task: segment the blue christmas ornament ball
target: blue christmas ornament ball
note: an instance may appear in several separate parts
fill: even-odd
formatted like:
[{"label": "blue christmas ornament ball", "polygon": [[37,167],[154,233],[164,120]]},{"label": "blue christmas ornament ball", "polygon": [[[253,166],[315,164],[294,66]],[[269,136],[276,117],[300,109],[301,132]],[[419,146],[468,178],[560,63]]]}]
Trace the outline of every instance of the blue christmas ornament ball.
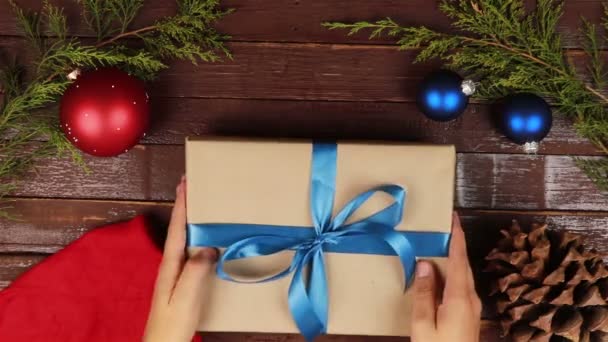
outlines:
[{"label": "blue christmas ornament ball", "polygon": [[463,78],[456,73],[448,70],[439,70],[427,76],[420,85],[417,100],[418,107],[428,118],[438,121],[447,121],[455,119],[463,113],[467,106],[469,100],[468,95],[465,90],[468,88],[463,87]]},{"label": "blue christmas ornament ball", "polygon": [[503,134],[514,142],[519,144],[534,143],[540,142],[549,132],[552,126],[552,114],[551,109],[545,100],[538,96],[530,93],[518,93],[506,97],[503,101],[500,112],[500,124]]}]

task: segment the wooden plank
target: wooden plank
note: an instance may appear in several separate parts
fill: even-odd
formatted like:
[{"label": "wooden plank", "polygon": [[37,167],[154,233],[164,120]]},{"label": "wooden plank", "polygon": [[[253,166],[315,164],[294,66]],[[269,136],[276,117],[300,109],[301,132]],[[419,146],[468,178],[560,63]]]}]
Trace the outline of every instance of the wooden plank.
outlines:
[{"label": "wooden plank", "polygon": [[574,210],[603,210],[607,208],[606,193],[602,194],[576,166],[572,158],[567,156],[506,155],[501,154],[459,154],[457,166],[457,191],[456,206],[466,208],[517,209],[551,209]]},{"label": "wooden plank", "polygon": [[[418,0],[397,1],[391,0],[378,0],[371,3],[365,0],[304,1],[296,0],[225,0],[221,2],[224,8],[233,8],[237,11],[224,19],[218,26],[221,31],[231,35],[235,40],[244,41],[307,42],[329,42],[368,43],[367,36],[363,34],[348,37],[342,32],[331,32],[319,25],[325,21],[341,21],[374,20],[389,16],[403,25],[423,25],[446,32],[453,32],[449,19],[438,10],[438,1]],[[602,11],[601,0],[567,0],[565,4],[565,14],[558,26],[558,31],[563,34],[563,41],[567,47],[580,46],[579,39],[580,15],[593,22],[599,24]],[[175,13],[175,1],[148,1],[133,24],[135,28],[151,25],[155,20]],[[66,0],[56,0],[52,3],[64,7],[67,14],[72,34],[83,36],[93,35],[80,21],[80,8],[75,2]],[[0,3],[0,32],[5,35],[20,35],[15,18],[7,1]],[[40,9],[41,2],[34,0],[20,0],[16,2],[25,8]],[[384,38],[373,43],[390,43],[390,39]],[[534,1],[528,0],[530,7]]]},{"label": "wooden plank", "polygon": [[[234,60],[217,63],[201,63],[197,67],[186,61],[174,61],[148,88],[152,97],[250,98],[257,99],[347,101],[398,102],[415,102],[419,82],[428,74],[440,66],[439,60],[414,65],[415,51],[398,51],[394,46],[297,43],[253,43],[235,42],[228,45],[234,54]],[[24,57],[19,59],[26,65],[32,65],[31,52],[25,51],[24,39],[16,37],[0,37],[0,45],[13,53]],[[568,55],[579,67],[583,67],[585,59],[581,51],[571,51]]]},{"label": "wooden plank", "polygon": [[[495,126],[493,113],[487,105],[471,104],[459,119],[445,123],[429,120],[421,114],[416,105],[412,103],[317,101],[291,101],[228,99],[174,98],[151,98],[152,126],[141,144],[182,144],[186,136],[224,136],[347,140],[400,141],[437,144],[454,144],[458,152],[499,153],[524,154],[523,148],[504,137]],[[570,120],[560,116],[555,116],[551,133],[543,140],[539,154],[572,155],[603,155],[600,151],[586,139],[577,135]]]},{"label": "wooden plank", "polygon": [[[420,81],[428,74],[439,69],[442,63],[437,59],[422,63],[413,64],[417,54],[415,50],[400,51],[394,46],[299,43],[252,43],[234,42],[227,45],[234,54],[234,60],[218,63],[203,63],[196,67],[185,61],[175,61],[170,64],[170,68],[160,73],[158,80],[151,84],[150,91],[153,96],[223,98],[242,98],[296,100],[409,102],[415,101]],[[586,57],[582,51],[569,51],[567,56],[581,71],[585,67]]]},{"label": "wooden plank", "polygon": [[0,290],[6,287],[21,274],[44,259],[47,255],[37,254],[0,254]]},{"label": "wooden plank", "polygon": [[[148,85],[151,97],[255,98],[262,99],[333,100],[382,101],[400,102],[413,100],[418,82],[424,75],[437,68],[438,63],[411,65],[416,53],[412,51],[401,52],[391,46],[334,45],[280,43],[250,43],[237,42],[228,44],[234,55],[234,61],[227,60],[220,63],[200,63],[197,67],[186,61],[175,61],[170,64],[170,68],[162,72],[157,80]],[[0,37],[0,46],[18,56],[21,64],[33,66],[33,56],[24,39],[19,37]]]},{"label": "wooden plank", "polygon": [[[455,206],[463,208],[492,209],[519,209],[592,210],[603,211],[608,210],[606,198],[582,172],[570,156],[461,153],[458,157]],[[174,187],[184,170],[184,151],[182,145],[137,145],[134,149],[116,158],[103,158],[85,157],[91,172],[87,173],[66,158],[42,161],[37,169],[24,176],[13,195],[30,197],[151,200],[172,200],[174,196]]]},{"label": "wooden plank", "polygon": [[[524,153],[520,146],[512,143],[498,132],[493,121],[494,114],[488,105],[471,104],[459,119],[446,123],[435,122],[424,117],[413,103],[382,103],[327,101],[291,101],[183,98],[152,98],[153,124],[150,132],[142,142],[146,144],[183,144],[185,136],[205,136],[212,135],[235,136],[303,138],[350,140],[378,140],[413,141],[426,143],[455,144],[458,152]],[[569,120],[557,115],[551,132],[542,142],[540,154],[599,155],[599,151],[585,139],[578,137]]]},{"label": "wooden plank", "polygon": [[[257,334],[235,333],[211,333],[207,334],[203,333],[204,341],[211,342],[305,342],[303,337],[296,335],[270,334]],[[319,342],[406,342],[411,340],[409,338],[387,337],[344,336],[331,335],[329,336],[322,336],[315,340]],[[481,324],[481,332],[479,341],[486,342],[491,342],[506,341],[506,339],[501,339],[498,324],[492,321],[484,320]]]},{"label": "wooden plank", "polygon": [[152,227],[158,228],[159,233],[157,237],[162,239],[165,226],[169,219],[172,203],[168,202],[145,202],[78,200],[37,199],[21,199],[11,200],[6,204],[12,207],[10,211],[14,216],[16,220],[0,219],[0,253],[55,253],[93,228],[120,221],[127,220],[140,214],[148,217],[151,224],[158,223]]},{"label": "wooden plank", "polygon": [[[154,225],[155,230],[162,231],[169,219],[172,202],[113,201],[17,198],[12,203],[14,215],[19,215],[19,221],[0,220],[0,253],[54,253],[95,227],[129,219],[140,214],[146,215]],[[499,230],[510,227],[511,220],[516,219],[524,226],[534,222],[547,222],[553,229],[566,230],[584,236],[590,247],[594,248],[608,259],[608,212],[534,211],[507,211],[460,209],[463,225],[466,231],[472,260],[481,260],[489,251],[496,240],[500,237]]]}]

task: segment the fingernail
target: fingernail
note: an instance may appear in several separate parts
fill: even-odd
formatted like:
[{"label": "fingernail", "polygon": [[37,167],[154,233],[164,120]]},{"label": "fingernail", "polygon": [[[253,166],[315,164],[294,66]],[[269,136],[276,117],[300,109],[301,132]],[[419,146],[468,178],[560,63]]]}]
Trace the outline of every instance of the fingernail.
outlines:
[{"label": "fingernail", "polygon": [[214,262],[216,262],[218,258],[219,252],[219,250],[215,248],[197,248],[191,252],[190,257],[192,259],[197,259],[208,260]]},{"label": "fingernail", "polygon": [[206,259],[210,260],[215,261],[218,259],[219,251],[215,248],[209,248],[204,250],[204,255]]},{"label": "fingernail", "polygon": [[183,173],[180,180],[182,183],[186,181],[186,175],[184,174]]},{"label": "fingernail", "polygon": [[416,276],[419,277],[426,277],[430,276],[432,271],[432,267],[430,263],[423,261],[421,261],[417,263],[416,270]]},{"label": "fingernail", "polygon": [[206,250],[197,248],[192,250],[191,250],[188,257],[190,259],[204,259],[206,258],[205,251]]}]

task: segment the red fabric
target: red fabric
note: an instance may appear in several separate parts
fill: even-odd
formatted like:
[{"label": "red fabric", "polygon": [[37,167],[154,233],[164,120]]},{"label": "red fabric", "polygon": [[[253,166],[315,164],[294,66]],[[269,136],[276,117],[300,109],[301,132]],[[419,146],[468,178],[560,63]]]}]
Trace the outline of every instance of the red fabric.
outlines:
[{"label": "red fabric", "polygon": [[[0,341],[59,341],[63,342],[128,341],[141,341],[147,318],[161,254],[148,235],[145,219],[140,216],[130,221],[96,229],[88,233],[61,251],[49,257],[14,281],[8,288],[0,292]],[[201,341],[197,335],[192,341]]]}]

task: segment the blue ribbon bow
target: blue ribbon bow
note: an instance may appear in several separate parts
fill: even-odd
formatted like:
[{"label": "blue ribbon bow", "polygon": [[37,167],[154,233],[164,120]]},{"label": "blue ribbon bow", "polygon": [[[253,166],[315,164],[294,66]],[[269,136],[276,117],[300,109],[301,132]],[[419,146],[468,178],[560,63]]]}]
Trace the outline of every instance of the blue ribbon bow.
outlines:
[{"label": "blue ribbon bow", "polygon": [[[416,232],[403,232],[394,230],[402,218],[406,191],[398,185],[380,186],[360,194],[352,200],[332,219],[335,193],[337,149],[336,143],[314,143],[312,152],[311,189],[310,203],[314,227],[302,227],[232,223],[219,223],[188,224],[188,246],[226,247],[217,265],[217,275],[224,280],[242,283],[259,283],[273,281],[294,274],[288,292],[288,302],[292,316],[302,335],[309,341],[327,332],[328,314],[328,296],[324,252],[387,255],[399,256],[405,277],[405,285],[412,278],[417,257],[446,256],[449,237],[448,233]],[[225,263],[233,260],[275,254],[288,250],[295,251],[291,264],[281,272],[261,280],[245,281],[234,279],[224,269]],[[391,205],[362,220],[348,224],[344,224],[359,207],[377,192],[383,192],[393,197],[394,201]],[[304,274],[306,266],[310,273],[306,283]]]}]

